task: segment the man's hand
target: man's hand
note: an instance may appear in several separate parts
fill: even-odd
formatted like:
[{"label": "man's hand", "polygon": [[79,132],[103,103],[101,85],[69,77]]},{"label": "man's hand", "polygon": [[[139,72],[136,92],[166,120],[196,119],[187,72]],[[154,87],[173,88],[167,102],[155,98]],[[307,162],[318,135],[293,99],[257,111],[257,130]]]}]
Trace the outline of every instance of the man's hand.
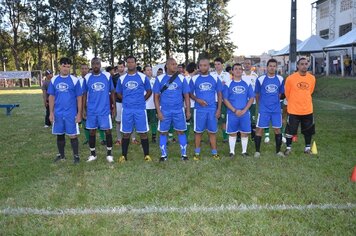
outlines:
[{"label": "man's hand", "polygon": [[82,114],[81,113],[77,113],[76,117],[76,121],[74,122],[79,123],[82,121]]},{"label": "man's hand", "polygon": [[240,117],[246,113],[246,111],[244,110],[236,110],[235,113],[238,117]]},{"label": "man's hand", "polygon": [[197,97],[196,102],[198,103],[202,106],[204,107],[208,105],[206,101],[201,99],[198,99]]},{"label": "man's hand", "polygon": [[84,108],[83,111],[82,118],[85,119],[87,118],[86,110]]},{"label": "man's hand", "polygon": [[219,119],[221,114],[221,110],[219,109],[217,109],[215,115],[217,119]]},{"label": "man's hand", "polygon": [[49,118],[50,122],[53,123],[54,121],[54,114],[52,113],[50,113]]},{"label": "man's hand", "polygon": [[157,117],[161,122],[164,118],[162,112],[158,111],[160,112],[157,112]]},{"label": "man's hand", "polygon": [[186,120],[190,120],[191,116],[190,109],[188,108],[186,112]]}]

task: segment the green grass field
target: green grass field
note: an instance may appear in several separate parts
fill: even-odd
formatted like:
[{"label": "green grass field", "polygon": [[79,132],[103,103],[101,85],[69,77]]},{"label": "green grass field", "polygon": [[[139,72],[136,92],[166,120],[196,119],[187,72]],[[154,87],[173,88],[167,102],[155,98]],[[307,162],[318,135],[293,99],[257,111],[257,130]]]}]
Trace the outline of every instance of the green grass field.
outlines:
[{"label": "green grass field", "polygon": [[[67,161],[55,165],[52,161],[57,152],[55,138],[48,129],[42,128],[44,116],[40,90],[32,89],[0,90],[0,103],[20,103],[20,108],[15,108],[9,118],[3,108],[0,112],[0,235],[356,235],[356,184],[350,181],[351,172],[356,163],[355,135],[356,131],[356,79],[319,78],[317,82],[314,105],[317,133],[315,137],[319,154],[311,157],[303,154],[304,140],[300,134],[298,142],[293,144],[293,154],[284,160],[274,156],[274,141],[267,145],[262,144],[262,155],[260,159],[238,157],[232,161],[228,157],[228,144],[223,144],[219,134],[218,149],[223,158],[220,162],[210,158],[206,135],[202,148],[203,160],[199,162],[190,161],[186,163],[180,162],[178,144],[169,145],[169,162],[158,163],[160,152],[157,144],[150,146],[153,163],[144,163],[140,145],[130,145],[128,163],[110,165],[106,162],[104,147],[98,144],[98,160],[94,163],[84,163],[90,151],[87,146],[80,145],[81,164],[72,165],[70,143],[67,139],[66,147]],[[114,154],[116,161],[121,152],[121,148],[115,147]],[[254,153],[254,144],[249,142],[249,153]],[[109,208],[124,209],[109,213]],[[188,147],[189,155],[193,154],[193,147]],[[240,144],[236,144],[238,154],[241,149]],[[334,207],[323,209],[326,203]],[[317,208],[307,208],[313,204]],[[247,211],[240,206],[247,206]],[[84,140],[81,134],[80,143]]]}]

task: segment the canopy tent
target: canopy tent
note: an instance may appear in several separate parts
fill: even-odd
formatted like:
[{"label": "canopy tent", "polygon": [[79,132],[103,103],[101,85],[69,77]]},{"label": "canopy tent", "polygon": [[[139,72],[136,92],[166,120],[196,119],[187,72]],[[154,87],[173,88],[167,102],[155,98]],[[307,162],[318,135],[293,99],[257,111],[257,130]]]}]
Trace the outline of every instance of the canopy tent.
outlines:
[{"label": "canopy tent", "polygon": [[[351,61],[353,62],[355,61],[354,54],[354,48],[356,45],[356,28],[354,28],[354,29],[325,46],[324,48],[327,52],[327,64],[328,62],[329,56],[329,52],[328,51],[337,49],[341,50],[345,50],[346,47],[351,47]],[[341,63],[341,68],[342,76],[344,76],[344,65],[345,64]],[[352,62],[351,71],[352,69],[352,74],[355,75],[355,71],[353,63]],[[344,56],[341,52],[340,57],[341,57],[340,61],[343,62],[343,56]],[[329,68],[327,68],[327,75],[329,72]]]},{"label": "canopy tent", "polygon": [[356,44],[356,28],[354,29],[342,36],[338,38],[324,47],[324,48],[328,49],[333,48],[346,47],[355,46]]},{"label": "canopy tent", "polygon": [[[272,56],[284,56],[289,55],[289,44],[285,46],[285,47],[278,51],[273,54]],[[297,49],[299,45],[302,41],[298,39],[297,40]]]},{"label": "canopy tent", "polygon": [[329,43],[330,43],[330,40],[327,40],[315,35],[311,35],[310,37],[299,44],[298,45],[297,49],[297,53],[302,54],[307,54],[311,53],[322,52],[324,47]]}]

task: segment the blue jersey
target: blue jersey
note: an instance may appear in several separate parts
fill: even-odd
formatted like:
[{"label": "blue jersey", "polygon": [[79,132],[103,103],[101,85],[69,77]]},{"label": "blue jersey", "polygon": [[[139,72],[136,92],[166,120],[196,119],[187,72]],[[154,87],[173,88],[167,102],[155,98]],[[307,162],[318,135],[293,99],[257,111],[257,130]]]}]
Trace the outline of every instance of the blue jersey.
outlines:
[{"label": "blue jersey", "polygon": [[82,95],[82,91],[80,83],[77,77],[70,75],[64,77],[57,75],[52,78],[49,84],[47,93],[54,96],[54,115],[58,117],[74,117],[77,113],[77,97]]},{"label": "blue jersey", "polygon": [[112,79],[109,73],[105,72],[101,72],[100,74],[96,75],[90,73],[85,76],[84,86],[87,93],[87,114],[92,115],[100,115],[102,116],[110,114],[110,92],[114,90]]},{"label": "blue jersey", "polygon": [[198,98],[204,100],[208,105],[204,107],[199,104],[200,103],[195,102],[195,108],[198,109],[217,109],[216,100],[217,93],[222,91],[222,84],[220,80],[215,76],[209,74],[207,75],[197,75],[193,76],[189,84],[191,92],[192,93]]},{"label": "blue jersey", "polygon": [[146,109],[145,95],[145,91],[151,91],[151,87],[149,78],[142,73],[138,72],[132,75],[126,74],[121,76],[118,81],[116,89],[117,93],[122,95],[123,108],[140,109]]},{"label": "blue jersey", "polygon": [[[252,84],[243,80],[238,81],[232,80],[225,83],[223,93],[223,98],[224,100],[228,100],[235,109],[241,110],[245,108],[249,100],[250,99],[255,97],[255,95],[253,89]],[[232,114],[232,110],[228,109],[228,113]]]},{"label": "blue jersey", "polygon": [[281,76],[277,75],[273,77],[268,77],[267,75],[263,75],[258,78],[256,82],[255,93],[260,95],[259,96],[259,112],[262,113],[266,112],[281,113],[280,98],[280,94],[285,92],[284,91],[284,84],[283,79]]},{"label": "blue jersey", "polygon": [[164,74],[159,76],[158,76],[154,84],[153,88],[153,92],[156,94],[160,94],[160,106],[165,110],[177,110],[182,109],[183,105],[183,101],[182,94],[188,94],[190,91],[189,85],[183,75],[178,75],[176,79],[170,84],[169,85],[167,89],[161,94],[161,90],[169,81],[171,77],[171,76]]}]

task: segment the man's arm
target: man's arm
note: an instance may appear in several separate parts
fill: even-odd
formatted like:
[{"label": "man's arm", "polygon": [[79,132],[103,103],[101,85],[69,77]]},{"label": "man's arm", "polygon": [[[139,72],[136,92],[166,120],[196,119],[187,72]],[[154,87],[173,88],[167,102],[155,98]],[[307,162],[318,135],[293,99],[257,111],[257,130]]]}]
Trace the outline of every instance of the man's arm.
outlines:
[{"label": "man's arm", "polygon": [[157,114],[157,118],[160,120],[163,120],[164,118],[160,108],[160,94],[154,93],[154,102]]},{"label": "man's arm", "polygon": [[247,104],[243,110],[236,110],[236,113],[235,114],[240,117],[241,116],[245,114],[249,109],[253,103],[254,99],[253,97],[251,98],[250,98]]},{"label": "man's arm", "polygon": [[49,99],[49,108],[50,114],[49,118],[52,124],[54,121],[54,96],[52,95],[50,95],[48,101]]},{"label": "man's arm", "polygon": [[83,96],[78,96],[77,99],[77,108],[78,110],[76,118],[76,123],[80,123],[82,119],[83,102]]},{"label": "man's arm", "polygon": [[111,90],[110,96],[112,107],[112,117],[115,117],[116,113],[116,94],[115,90]]},{"label": "man's arm", "polygon": [[144,98],[145,98],[146,101],[151,95],[152,93],[152,90],[146,90],[146,93]]},{"label": "man's arm", "polygon": [[221,114],[222,97],[222,92],[220,90],[217,94],[218,102],[217,106],[218,105],[216,113],[216,118],[219,118]]},{"label": "man's arm", "polygon": [[191,99],[192,99],[196,102],[200,104],[202,106],[207,106],[208,105],[205,100],[200,99],[196,97],[193,93],[190,93],[189,95]]},{"label": "man's arm", "polygon": [[187,94],[184,94],[184,98],[185,104],[186,107],[184,108],[186,109],[185,114],[186,114],[186,118],[188,121],[191,117],[190,108],[190,98],[189,93],[185,93]]},{"label": "man's arm", "polygon": [[87,92],[84,92],[82,98],[82,115],[83,119],[86,119],[87,117],[86,110],[87,112]]}]

